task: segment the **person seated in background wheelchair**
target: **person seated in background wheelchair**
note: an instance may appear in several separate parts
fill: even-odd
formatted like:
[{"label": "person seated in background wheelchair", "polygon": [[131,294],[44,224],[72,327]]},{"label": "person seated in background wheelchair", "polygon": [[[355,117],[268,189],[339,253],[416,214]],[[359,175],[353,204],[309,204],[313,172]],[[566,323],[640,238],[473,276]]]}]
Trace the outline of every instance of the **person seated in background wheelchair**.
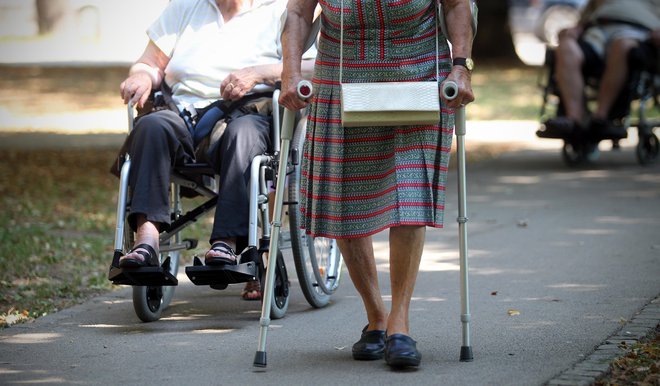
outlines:
[{"label": "person seated in background wheelchair", "polygon": [[[643,42],[651,39],[656,48],[660,48],[660,0],[590,0],[585,9],[579,23],[576,27],[560,31],[559,42],[555,55],[554,68],[559,93],[565,110],[565,115],[547,120],[541,130],[536,134],[540,137],[565,138],[578,131],[584,131],[598,139],[621,139],[627,136],[625,128],[613,125],[609,117],[610,112],[620,94],[624,89],[629,73],[628,54]],[[594,76],[600,79],[596,101],[596,108],[591,114],[587,111],[584,93],[586,76]]]},{"label": "person seated in background wheelchair", "polygon": [[[144,108],[152,92],[162,89],[171,94],[171,99],[166,97],[167,106],[153,108],[146,114],[140,114],[124,145],[132,160],[129,179],[132,195],[128,222],[136,234],[136,243],[130,252],[120,258],[119,267],[158,266],[159,227],[170,222],[169,189],[172,166],[194,162],[201,150],[219,177],[219,194],[210,240],[211,246],[205,256],[205,265],[237,264],[237,242],[248,235],[249,207],[247,188],[250,164],[254,157],[270,149],[271,118],[269,109],[271,97],[255,98],[260,92],[272,91],[282,71],[280,35],[287,0],[173,0],[147,31],[150,40],[143,54],[130,69],[128,77],[119,85],[123,102],[136,104],[139,111]],[[212,141],[206,152],[199,149],[210,127],[219,119],[223,130],[219,139]],[[261,295],[258,282],[247,282],[242,297],[247,300],[259,300]],[[220,109],[217,101],[235,103],[231,112]],[[311,73],[314,61],[305,60],[302,68]],[[206,130],[199,132],[203,123]]]}]

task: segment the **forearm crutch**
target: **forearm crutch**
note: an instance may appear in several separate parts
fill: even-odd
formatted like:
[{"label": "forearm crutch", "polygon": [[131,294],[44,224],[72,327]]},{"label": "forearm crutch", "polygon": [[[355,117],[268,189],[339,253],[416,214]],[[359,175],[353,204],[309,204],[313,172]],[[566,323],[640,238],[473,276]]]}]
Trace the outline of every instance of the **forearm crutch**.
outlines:
[{"label": "forearm crutch", "polygon": [[[457,219],[459,230],[459,250],[460,272],[461,302],[462,342],[460,353],[460,361],[468,362],[473,360],[473,356],[470,338],[470,322],[469,299],[468,276],[467,218],[466,187],[466,164],[465,145],[466,123],[465,106],[463,105],[455,110],[455,131],[457,142],[457,148],[458,194],[458,215]],[[458,94],[458,87],[456,83],[452,81],[446,81],[443,86],[442,91],[443,96],[448,100],[454,99]]]},{"label": "forearm crutch", "polygon": [[[285,108],[281,128],[281,141],[274,207],[274,211],[271,230],[271,235],[269,249],[269,256],[266,268],[262,307],[260,322],[260,332],[257,352],[256,352],[253,364],[256,367],[266,367],[267,363],[266,358],[266,343],[267,331],[270,324],[270,316],[272,300],[274,289],[275,270],[279,246],[279,239],[281,226],[283,202],[290,143],[293,134],[296,112]],[[302,99],[306,99],[312,95],[312,84],[308,81],[302,81],[297,85],[298,96]]]}]

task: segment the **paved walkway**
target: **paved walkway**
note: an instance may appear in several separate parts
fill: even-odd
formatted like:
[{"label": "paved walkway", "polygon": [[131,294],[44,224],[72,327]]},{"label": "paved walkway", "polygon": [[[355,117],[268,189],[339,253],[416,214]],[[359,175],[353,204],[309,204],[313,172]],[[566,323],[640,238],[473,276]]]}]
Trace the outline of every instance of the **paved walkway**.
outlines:
[{"label": "paved walkway", "polygon": [[[423,354],[422,368],[413,372],[391,372],[383,362],[355,362],[350,357],[350,348],[365,323],[360,301],[347,275],[329,307],[315,311],[307,305],[294,279],[289,310],[285,319],[274,321],[268,339],[268,369],[256,372],[251,364],[257,344],[259,305],[239,300],[240,285],[221,291],[191,285],[183,274],[172,304],[158,323],[140,323],[132,309],[130,288],[123,288],[69,309],[0,331],[0,384],[48,383],[55,384],[184,384],[207,385],[238,384],[373,384],[504,385],[587,384],[603,371],[618,349],[613,348],[621,341],[631,342],[645,334],[660,321],[657,298],[660,293],[660,165],[639,167],[629,146],[617,152],[605,151],[594,165],[580,169],[567,169],[559,157],[559,142],[530,139],[527,144],[488,160],[468,165],[470,277],[473,346],[475,359],[471,364],[458,362],[461,337],[459,301],[455,174],[449,177],[446,230],[430,229],[412,307],[412,332]],[[497,147],[519,123],[488,127],[468,124],[468,140],[474,145]],[[386,233],[374,239],[383,292],[389,294]],[[289,272],[294,275],[293,263],[288,261]]]}]

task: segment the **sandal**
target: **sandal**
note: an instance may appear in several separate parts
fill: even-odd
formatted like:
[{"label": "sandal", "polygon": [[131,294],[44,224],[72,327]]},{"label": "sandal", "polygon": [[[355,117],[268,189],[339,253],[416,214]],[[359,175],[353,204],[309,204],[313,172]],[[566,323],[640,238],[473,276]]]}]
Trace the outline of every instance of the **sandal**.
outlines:
[{"label": "sandal", "polygon": [[[160,266],[159,253],[149,244],[142,243],[135,246],[125,255],[119,259],[119,268],[130,268],[147,267],[152,266],[156,267]],[[127,256],[132,253],[136,253],[142,258],[129,257]]]},{"label": "sandal", "polygon": [[[237,265],[237,256],[233,249],[226,243],[221,241],[217,242],[213,243],[210,249],[205,256],[205,264],[209,266],[226,265]],[[212,251],[218,252],[224,255],[216,256],[209,256],[209,252]]]},{"label": "sandal", "polygon": [[250,301],[256,301],[261,300],[262,296],[260,284],[258,280],[254,280],[247,282],[244,288],[241,292],[241,296],[243,300]]}]

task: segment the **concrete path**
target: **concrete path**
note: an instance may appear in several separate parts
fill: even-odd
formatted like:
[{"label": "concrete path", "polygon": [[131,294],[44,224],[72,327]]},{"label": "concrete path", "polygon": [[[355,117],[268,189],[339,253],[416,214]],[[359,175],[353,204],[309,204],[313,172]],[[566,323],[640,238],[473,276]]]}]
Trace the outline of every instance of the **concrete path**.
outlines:
[{"label": "concrete path", "polygon": [[[285,319],[274,321],[268,336],[268,369],[256,372],[251,363],[257,346],[259,304],[239,300],[240,285],[221,292],[191,285],[183,274],[173,302],[159,322],[141,324],[133,312],[130,288],[121,289],[66,310],[0,331],[0,384],[48,383],[53,384],[165,384],[218,385],[241,384],[288,385],[332,384],[507,385],[578,384],[597,372],[580,366],[610,337],[624,335],[626,323],[660,294],[660,165],[641,167],[636,162],[631,147],[618,152],[605,151],[594,165],[581,169],[568,169],[560,160],[557,141],[542,141],[525,149],[508,152],[493,159],[469,165],[469,231],[472,328],[474,362],[458,362],[461,342],[455,176],[451,174],[446,213],[446,230],[428,229],[425,253],[412,306],[412,332],[424,357],[419,371],[391,372],[383,361],[361,362],[351,360],[350,349],[366,322],[360,301],[347,274],[329,306],[315,311],[307,305],[298,286],[292,261],[287,264],[293,283],[290,308]],[[384,294],[389,294],[386,233],[374,238]],[[649,327],[660,319],[660,307],[646,315]],[[583,376],[574,375],[571,382],[563,373],[577,364]]]}]

